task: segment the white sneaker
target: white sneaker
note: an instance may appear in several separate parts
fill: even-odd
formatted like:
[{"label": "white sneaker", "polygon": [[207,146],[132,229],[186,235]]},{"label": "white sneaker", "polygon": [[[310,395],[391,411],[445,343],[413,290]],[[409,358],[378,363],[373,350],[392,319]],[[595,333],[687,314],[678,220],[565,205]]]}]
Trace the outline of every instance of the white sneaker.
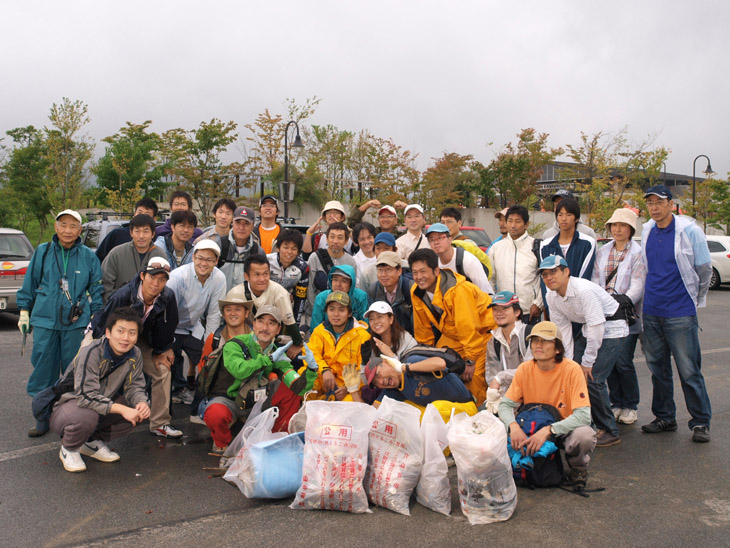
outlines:
[{"label": "white sneaker", "polygon": [[619,421],[619,418],[624,410],[622,408],[616,407],[612,407],[611,410],[614,416],[615,420]]},{"label": "white sneaker", "polygon": [[193,403],[194,397],[194,392],[186,387],[183,388],[171,396],[172,403],[179,404],[184,404],[189,405]]},{"label": "white sneaker", "polygon": [[162,437],[174,439],[180,438],[183,436],[183,432],[174,428],[169,424],[156,428],[151,431],[152,433]]},{"label": "white sneaker", "polygon": [[630,409],[623,409],[621,414],[617,419],[618,422],[624,424],[631,424],[635,423],[638,419],[638,415],[636,410]]},{"label": "white sneaker", "polygon": [[197,415],[191,415],[189,419],[191,423],[197,424],[206,425],[206,424],[203,418],[196,414]]},{"label": "white sneaker", "polygon": [[60,447],[59,457],[66,471],[73,472],[82,472],[86,470],[86,466],[79,451],[71,451],[62,446]]},{"label": "white sneaker", "polygon": [[102,462],[114,462],[120,460],[120,455],[110,449],[102,440],[87,441],[80,449],[80,453],[84,455],[95,459]]}]

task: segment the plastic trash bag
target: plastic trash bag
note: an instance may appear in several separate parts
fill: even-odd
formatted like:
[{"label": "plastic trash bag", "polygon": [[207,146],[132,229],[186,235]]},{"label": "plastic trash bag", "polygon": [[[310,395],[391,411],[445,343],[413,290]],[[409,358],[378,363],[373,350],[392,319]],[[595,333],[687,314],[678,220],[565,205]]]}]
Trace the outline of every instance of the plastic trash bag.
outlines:
[{"label": "plastic trash bag", "polygon": [[409,500],[416,485],[421,471],[423,451],[423,443],[420,431],[420,410],[410,405],[385,396],[376,411],[369,435],[369,454],[365,486],[370,501],[377,505],[405,515],[410,515]]},{"label": "plastic trash bag", "polygon": [[448,436],[449,446],[457,465],[458,487],[462,512],[472,525],[504,521],[510,518],[517,504],[517,492],[512,473],[511,463],[507,451],[507,435],[503,422],[487,411],[483,411],[471,417],[464,413],[454,416],[450,422]]},{"label": "plastic trash bag", "polygon": [[302,475],[302,483],[290,507],[294,509],[314,510],[319,509],[359,513],[370,512],[363,484],[368,458],[368,436],[375,414],[375,408],[359,402],[344,402],[310,401],[307,405],[307,414]]},{"label": "plastic trash bag", "polygon": [[420,476],[416,490],[417,501],[424,506],[442,514],[451,515],[451,486],[448,474],[448,465],[443,451],[448,445],[448,428],[437,408],[429,403],[422,417],[420,426],[424,448],[423,463]]},{"label": "plastic trash bag", "polygon": [[304,441],[304,433],[296,433],[285,437],[262,442],[249,446],[242,453],[240,470],[238,474],[243,494],[249,498],[275,499],[293,496],[301,484]]}]

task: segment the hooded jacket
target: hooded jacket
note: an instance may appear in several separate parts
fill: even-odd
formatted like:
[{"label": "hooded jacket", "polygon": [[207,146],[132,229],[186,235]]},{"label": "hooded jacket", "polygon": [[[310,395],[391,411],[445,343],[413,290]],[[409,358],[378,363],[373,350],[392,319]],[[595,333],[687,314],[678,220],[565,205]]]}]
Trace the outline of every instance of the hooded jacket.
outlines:
[{"label": "hooded jacket", "polygon": [[335,265],[330,270],[328,277],[328,289],[317,295],[313,308],[311,326],[312,331],[319,325],[324,322],[325,316],[325,304],[327,296],[332,292],[332,278],[334,274],[338,274],[348,276],[352,281],[349,292],[353,317],[359,320],[363,320],[368,307],[368,298],[366,292],[356,287],[356,272],[355,268],[349,265]]},{"label": "hooded jacket", "polygon": [[347,326],[342,334],[337,338],[329,321],[321,324],[314,329],[308,344],[319,366],[320,376],[326,368],[332,370],[338,386],[345,386],[342,374],[344,366],[350,363],[362,364],[361,347],[364,342],[370,339],[366,324],[350,318]]}]

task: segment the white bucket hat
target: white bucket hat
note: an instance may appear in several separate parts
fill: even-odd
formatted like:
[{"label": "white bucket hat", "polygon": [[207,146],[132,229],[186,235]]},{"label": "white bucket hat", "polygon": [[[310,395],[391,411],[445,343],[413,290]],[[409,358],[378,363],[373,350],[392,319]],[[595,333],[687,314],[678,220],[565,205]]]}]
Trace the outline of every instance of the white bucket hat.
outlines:
[{"label": "white bucket hat", "polygon": [[610,224],[619,222],[624,223],[628,225],[633,228],[635,233],[637,229],[637,222],[638,218],[636,214],[630,209],[626,208],[619,208],[614,211],[611,217],[605,224],[606,228],[610,228]]}]

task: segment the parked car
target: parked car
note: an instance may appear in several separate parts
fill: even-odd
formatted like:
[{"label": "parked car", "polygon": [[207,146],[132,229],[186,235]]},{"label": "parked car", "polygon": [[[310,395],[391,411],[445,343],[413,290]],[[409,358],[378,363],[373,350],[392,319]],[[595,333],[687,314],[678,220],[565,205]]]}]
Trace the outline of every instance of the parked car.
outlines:
[{"label": "parked car", "polygon": [[[129,219],[108,219],[107,215],[89,214],[89,222],[82,224],[81,243],[95,251],[98,246],[104,239],[108,233],[119,227],[129,227]],[[164,225],[163,221],[156,221],[156,226]]]},{"label": "parked car", "polygon": [[712,276],[710,284],[710,289],[718,289],[722,283],[730,283],[730,236],[720,235],[707,235],[706,237],[711,257],[712,269]]},{"label": "parked car", "polygon": [[27,268],[34,251],[33,247],[23,232],[19,230],[8,228],[0,228],[0,311],[9,312],[19,312],[16,299],[18,290],[22,287]]}]

